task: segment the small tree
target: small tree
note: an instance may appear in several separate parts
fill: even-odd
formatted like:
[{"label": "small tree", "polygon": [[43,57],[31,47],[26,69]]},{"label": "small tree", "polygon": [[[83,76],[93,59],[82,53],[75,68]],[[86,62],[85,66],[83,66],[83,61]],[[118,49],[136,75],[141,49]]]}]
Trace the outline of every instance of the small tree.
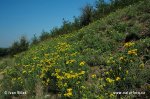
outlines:
[{"label": "small tree", "polygon": [[111,11],[110,9],[110,5],[109,4],[104,1],[106,0],[97,0],[96,3],[96,8],[95,15],[98,20],[101,16],[102,17],[107,14]]},{"label": "small tree", "polygon": [[81,26],[85,26],[89,24],[89,23],[93,21],[93,17],[94,11],[93,7],[89,4],[86,5],[86,6],[81,9],[81,14],[80,18]]},{"label": "small tree", "polygon": [[9,52],[9,48],[0,48],[0,58],[6,56],[10,54]]},{"label": "small tree", "polygon": [[56,27],[55,27],[50,31],[50,35],[53,37],[54,37],[60,34],[60,28]]},{"label": "small tree", "polygon": [[17,41],[15,41],[10,48],[10,52],[11,56],[12,56],[20,52],[19,49],[19,42]]},{"label": "small tree", "polygon": [[39,41],[35,34],[34,35],[33,39],[32,37],[32,41],[31,45],[33,45],[39,43]]},{"label": "small tree", "polygon": [[72,25],[75,31],[76,30],[77,30],[81,28],[80,20],[79,17],[75,17],[74,15],[73,19],[74,17],[74,23],[73,21]]},{"label": "small tree", "polygon": [[72,23],[64,19],[63,20],[63,24],[61,28],[62,32],[61,30],[62,34],[64,34],[68,33],[72,31]]},{"label": "small tree", "polygon": [[10,52],[11,56],[12,56],[18,53],[28,50],[29,44],[29,43],[26,38],[27,37],[23,36],[21,37],[19,42],[17,41],[14,42],[10,48]]},{"label": "small tree", "polygon": [[46,32],[43,30],[40,37],[40,41],[43,41],[49,38],[50,36],[51,35],[47,32]]},{"label": "small tree", "polygon": [[20,45],[19,43],[20,51],[20,52],[25,51],[27,50],[29,46],[29,42],[27,40],[25,36],[22,36],[20,40]]}]

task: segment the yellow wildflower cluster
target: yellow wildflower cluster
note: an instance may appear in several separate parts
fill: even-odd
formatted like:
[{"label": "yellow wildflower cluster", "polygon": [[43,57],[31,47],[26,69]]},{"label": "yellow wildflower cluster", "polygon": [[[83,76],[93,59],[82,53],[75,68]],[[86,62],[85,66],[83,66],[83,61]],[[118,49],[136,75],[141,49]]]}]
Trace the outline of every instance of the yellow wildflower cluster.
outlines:
[{"label": "yellow wildflower cluster", "polygon": [[45,57],[49,57],[50,55],[51,54],[46,54],[48,53],[44,54]]},{"label": "yellow wildflower cluster", "polygon": [[72,88],[68,88],[67,91],[68,92],[64,94],[64,96],[69,97],[73,96],[72,92]]},{"label": "yellow wildflower cluster", "polygon": [[65,82],[68,81],[66,82],[70,81],[71,78],[72,80],[78,78],[76,79],[81,78],[83,78],[81,77],[85,74],[85,70],[84,72],[83,70],[78,73],[74,73],[73,71],[67,72],[63,72],[59,69],[55,69],[55,72],[57,73],[51,73],[53,74],[51,75],[56,77],[58,81],[57,84],[59,88],[61,88],[67,86],[67,83],[64,83],[65,80]]},{"label": "yellow wildflower cluster", "polygon": [[96,78],[96,74],[92,74],[91,76],[92,78]]},{"label": "yellow wildflower cluster", "polygon": [[125,47],[127,48],[132,46],[136,43],[133,42],[128,42],[124,44],[124,48]]},{"label": "yellow wildflower cluster", "polygon": [[111,93],[109,96],[112,97],[116,96],[115,95]]},{"label": "yellow wildflower cluster", "polygon": [[114,80],[110,78],[106,78],[106,81],[110,83],[113,83],[114,81]]},{"label": "yellow wildflower cluster", "polygon": [[122,79],[120,77],[116,77],[116,81],[118,81]]},{"label": "yellow wildflower cluster", "polygon": [[143,63],[138,66],[142,69],[144,68],[144,63]]},{"label": "yellow wildflower cluster", "polygon": [[67,64],[70,64],[76,62],[76,60],[72,59],[73,60],[69,60],[65,63]]},{"label": "yellow wildflower cluster", "polygon": [[44,81],[42,81],[42,84],[47,85],[50,83],[50,79],[48,78]]},{"label": "yellow wildflower cluster", "polygon": [[125,61],[126,60],[125,57],[122,56],[118,59],[121,61]]},{"label": "yellow wildflower cluster", "polygon": [[54,48],[56,48],[58,52],[62,52],[67,51],[70,47],[70,45],[65,42],[61,42],[63,43],[58,43],[58,45]]},{"label": "yellow wildflower cluster", "polygon": [[81,86],[82,89],[86,89],[86,87],[85,86]]},{"label": "yellow wildflower cluster", "polygon": [[116,62],[114,59],[114,57],[110,57],[107,61],[108,64],[115,64]]},{"label": "yellow wildflower cluster", "polygon": [[73,78],[77,78],[85,74],[85,71],[82,71],[78,73],[64,73],[64,77],[68,79]]},{"label": "yellow wildflower cluster", "polygon": [[70,56],[75,56],[80,53],[76,52],[73,52],[75,53],[70,54]]},{"label": "yellow wildflower cluster", "polygon": [[15,77],[17,78],[11,78],[11,82],[13,83],[17,83],[15,82],[19,83],[18,82],[22,84],[23,82],[23,78],[19,77]]},{"label": "yellow wildflower cluster", "polygon": [[130,73],[128,72],[130,71],[126,70],[126,74]]},{"label": "yellow wildflower cluster", "polygon": [[55,72],[58,73],[62,70],[59,69],[55,69]]},{"label": "yellow wildflower cluster", "polygon": [[128,53],[130,55],[137,55],[137,49],[132,49],[134,50],[129,50]]},{"label": "yellow wildflower cluster", "polygon": [[76,73],[72,74],[74,73],[66,73],[65,72],[64,77],[68,79],[75,78],[79,77],[78,76],[78,74]]},{"label": "yellow wildflower cluster", "polygon": [[82,62],[81,61],[79,65],[81,66],[84,66],[85,64],[85,62],[83,61]]},{"label": "yellow wildflower cluster", "polygon": [[[77,87],[79,87],[83,89],[87,88],[84,86],[81,87],[81,85],[84,81],[86,76],[88,76],[84,74],[88,72],[88,67],[86,67],[86,62],[81,59],[83,59],[83,55],[82,55],[70,44],[69,44],[65,41],[57,41],[56,39],[56,42],[51,42],[42,44],[42,42],[39,46],[32,49],[30,49],[29,53],[25,54],[23,58],[18,59],[17,64],[18,67],[21,71],[23,77],[26,76],[28,76],[26,78],[37,79],[41,81],[43,85],[43,86],[48,85],[52,85],[54,80],[56,80],[56,82],[54,86],[57,86],[59,89],[64,95],[64,96],[69,97],[73,95],[72,90],[71,88],[67,89],[67,91],[63,90],[69,87],[71,87],[75,89]],[[18,80],[23,82],[24,83],[25,83],[23,79],[22,78],[20,79],[15,78],[11,80],[14,82]],[[93,77],[97,77],[95,76],[93,75]],[[52,77],[49,76],[54,76]],[[26,80],[29,81],[28,79]],[[34,83],[36,82],[31,82]]]},{"label": "yellow wildflower cluster", "polygon": [[106,75],[110,75],[109,74],[108,70],[107,72],[105,72]]}]

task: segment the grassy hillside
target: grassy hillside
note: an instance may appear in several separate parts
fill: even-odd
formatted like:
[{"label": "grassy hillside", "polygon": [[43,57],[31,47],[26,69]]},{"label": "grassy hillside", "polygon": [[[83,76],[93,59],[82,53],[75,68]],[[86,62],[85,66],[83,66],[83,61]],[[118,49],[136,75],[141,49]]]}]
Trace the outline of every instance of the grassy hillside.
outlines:
[{"label": "grassy hillside", "polygon": [[[73,33],[68,34],[59,36],[43,42],[35,46],[33,46],[27,51],[15,56],[11,61],[5,61],[1,62],[1,68],[0,66],[1,75],[5,76],[1,80],[1,95],[2,99],[5,98],[15,97],[19,96],[23,98],[50,98],[77,99],[113,99],[120,98],[124,99],[141,98],[146,99],[150,98],[149,96],[150,80],[150,62],[149,58],[150,41],[149,35],[150,31],[150,0],[145,0],[134,5],[131,5],[123,9],[118,10],[112,13],[106,17],[99,20]],[[10,92],[16,92],[19,91],[24,91],[28,93],[25,95],[21,95],[17,94],[11,95]],[[4,95],[4,91],[11,91],[6,93]],[[117,94],[117,92],[122,92],[121,94]],[[48,96],[53,94],[55,96]]]}]

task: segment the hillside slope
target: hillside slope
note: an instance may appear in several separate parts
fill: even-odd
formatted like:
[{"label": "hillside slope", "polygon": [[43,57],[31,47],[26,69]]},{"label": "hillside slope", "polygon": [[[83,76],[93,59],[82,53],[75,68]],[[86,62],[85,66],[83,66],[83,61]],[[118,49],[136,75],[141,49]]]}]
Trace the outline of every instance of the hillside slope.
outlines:
[{"label": "hillside slope", "polygon": [[[16,97],[18,96],[26,98],[29,97],[35,98],[39,97],[44,98],[45,95],[49,93],[53,93],[57,96],[54,98],[77,99],[112,99],[121,98],[125,99],[140,98],[149,98],[150,74],[150,62],[149,58],[150,52],[149,53],[150,45],[150,4],[150,0],[145,0],[134,5],[131,5],[123,9],[118,10],[112,13],[106,17],[99,20],[73,33],[62,35],[53,39],[42,42],[36,46],[32,46],[29,50],[14,57],[14,62],[9,63],[4,61],[1,67],[1,74],[5,75],[1,83],[1,87],[2,98]],[[2,94],[9,89],[10,92],[22,91],[26,91],[28,93],[25,95],[17,95],[19,94],[12,95],[8,93],[6,94]],[[48,99],[50,97],[47,95]],[[121,94],[116,93],[120,92]]]}]

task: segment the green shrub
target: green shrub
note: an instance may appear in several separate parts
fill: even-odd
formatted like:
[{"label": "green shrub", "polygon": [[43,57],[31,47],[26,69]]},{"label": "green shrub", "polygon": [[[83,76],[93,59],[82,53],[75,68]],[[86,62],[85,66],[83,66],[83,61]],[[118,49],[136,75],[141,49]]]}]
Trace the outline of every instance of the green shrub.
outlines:
[{"label": "green shrub", "polygon": [[29,44],[29,43],[25,37],[23,36],[21,37],[19,42],[17,41],[14,42],[10,48],[10,52],[11,56],[12,56],[21,52],[28,50]]},{"label": "green shrub", "polygon": [[43,41],[48,39],[49,37],[50,39],[50,34],[48,32],[42,31],[42,32],[39,38],[40,38],[40,41]]}]

